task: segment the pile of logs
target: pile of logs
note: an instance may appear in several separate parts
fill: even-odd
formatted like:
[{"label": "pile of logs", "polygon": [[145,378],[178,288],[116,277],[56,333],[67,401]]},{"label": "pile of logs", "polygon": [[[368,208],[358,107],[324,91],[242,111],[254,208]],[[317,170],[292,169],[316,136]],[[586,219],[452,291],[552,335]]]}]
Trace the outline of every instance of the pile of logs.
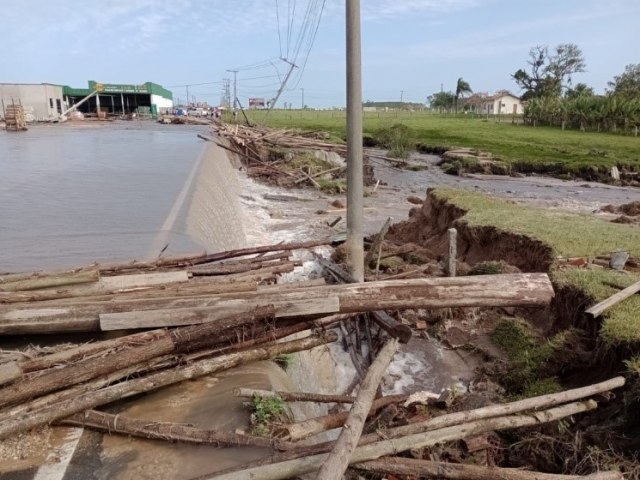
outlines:
[{"label": "pile of logs", "polygon": [[[346,174],[346,164],[330,166],[323,168],[290,170],[287,164],[289,160],[285,158],[271,158],[268,152],[277,149],[283,149],[289,152],[316,151],[333,152],[346,158],[346,145],[329,142],[316,132],[305,132],[297,130],[275,129],[264,127],[222,123],[216,123],[211,126],[213,136],[197,135],[202,139],[214,142],[221,147],[239,156],[250,174],[254,177],[283,186],[309,186],[320,188],[319,179],[334,179],[344,178]],[[374,184],[372,169],[369,164],[369,158],[376,158],[390,162],[395,165],[402,163],[395,159],[389,158],[371,149],[365,149],[365,185]]]},{"label": "pile of logs", "polygon": [[[379,382],[401,344],[411,338],[410,328],[398,324],[385,310],[456,307],[513,306],[539,307],[548,305],[554,293],[546,274],[521,274],[380,281],[358,284],[325,259],[322,264],[339,283],[328,285],[321,279],[284,284],[274,283],[279,274],[292,271],[298,263],[290,252],[330,244],[329,239],[301,243],[272,245],[225,252],[111,265],[95,265],[68,272],[52,274],[17,274],[0,276],[0,333],[5,336],[51,333],[68,334],[71,340],[75,332],[120,331],[119,337],[71,346],[48,354],[0,355],[0,440],[46,424],[78,425],[99,430],[154,439],[213,445],[248,445],[274,448],[281,451],[257,464],[214,475],[209,478],[288,478],[318,470],[319,479],[339,479],[349,466],[365,471],[385,472],[389,470],[430,472],[439,466],[396,459],[391,463],[372,461],[381,457],[490,431],[540,424],[597,408],[595,402],[586,398],[622,385],[622,379],[564,393],[467,412],[439,416],[428,421],[391,428],[373,434],[371,419],[386,415],[408,396],[380,396]],[[338,332],[363,313],[376,329],[381,347],[370,353],[370,361],[361,366],[357,396],[279,393],[286,401],[332,402],[352,405],[349,411],[279,426],[275,439],[258,438],[247,434],[208,431],[190,425],[157,424],[95,410],[126,398],[247,363],[314,348],[338,340]],[[295,443],[336,427],[342,429],[338,441],[302,447]],[[535,478],[531,477],[485,477],[483,478]],[[594,478],[620,478],[606,475]]]}]

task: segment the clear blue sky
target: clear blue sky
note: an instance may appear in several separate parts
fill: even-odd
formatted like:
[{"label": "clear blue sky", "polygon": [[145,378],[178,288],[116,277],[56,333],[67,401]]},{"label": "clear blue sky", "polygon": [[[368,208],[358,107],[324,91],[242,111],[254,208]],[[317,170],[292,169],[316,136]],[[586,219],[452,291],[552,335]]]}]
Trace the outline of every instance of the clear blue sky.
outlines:
[{"label": "clear blue sky", "polygon": [[[57,83],[84,88],[90,79],[107,83],[141,83],[149,80],[171,88],[175,96],[185,98],[185,88],[172,86],[216,82],[233,75],[225,71],[248,65],[267,65],[238,72],[238,95],[243,103],[251,96],[271,98],[277,89],[278,75],[285,75],[288,66],[277,58],[282,54],[292,59],[309,0],[107,0],[97,2],[74,0],[0,0],[2,15],[2,57],[0,67],[0,82]],[[517,90],[509,75],[525,64],[529,48],[538,44],[578,43],[585,54],[588,72],[574,76],[574,81],[584,81],[602,93],[608,80],[622,71],[627,63],[640,63],[640,0],[362,0],[363,32],[363,100],[400,100],[422,102],[434,91],[453,89],[459,75],[470,83],[474,91]],[[296,69],[281,101],[301,104],[301,88],[305,88],[305,103],[314,108],[345,105],[344,0],[326,0],[321,23],[305,69]],[[216,104],[220,101],[221,83],[189,87],[191,96]],[[303,64],[307,45],[303,42],[296,62]]]}]

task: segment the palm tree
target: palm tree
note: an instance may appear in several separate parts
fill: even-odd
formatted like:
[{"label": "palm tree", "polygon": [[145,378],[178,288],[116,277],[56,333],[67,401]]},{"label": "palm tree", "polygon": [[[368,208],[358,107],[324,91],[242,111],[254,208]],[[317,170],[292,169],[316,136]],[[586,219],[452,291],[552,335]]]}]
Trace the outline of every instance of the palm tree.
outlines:
[{"label": "palm tree", "polygon": [[473,92],[468,82],[464,81],[461,76],[457,81],[455,96],[455,108],[456,114],[458,111],[458,99],[469,93],[473,93]]}]

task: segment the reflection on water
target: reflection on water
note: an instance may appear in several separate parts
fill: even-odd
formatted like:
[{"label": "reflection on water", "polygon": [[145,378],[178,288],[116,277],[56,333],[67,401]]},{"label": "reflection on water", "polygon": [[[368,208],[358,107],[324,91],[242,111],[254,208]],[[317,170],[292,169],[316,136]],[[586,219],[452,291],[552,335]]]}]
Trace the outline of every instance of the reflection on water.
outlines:
[{"label": "reflection on water", "polygon": [[[34,127],[23,133],[0,132],[0,271],[32,270],[41,268],[75,266],[97,260],[143,258],[161,228],[203,147],[195,134],[203,128],[166,126],[150,123],[118,122],[113,124],[83,124]],[[169,252],[201,250],[185,234],[184,222],[177,222],[169,239]]]}]

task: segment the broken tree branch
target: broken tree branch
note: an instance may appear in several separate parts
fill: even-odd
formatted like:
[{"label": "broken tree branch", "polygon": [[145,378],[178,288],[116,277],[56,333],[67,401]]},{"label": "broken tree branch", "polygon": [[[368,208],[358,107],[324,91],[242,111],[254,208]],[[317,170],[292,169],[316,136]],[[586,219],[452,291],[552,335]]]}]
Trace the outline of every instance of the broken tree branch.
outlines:
[{"label": "broken tree branch", "polygon": [[195,362],[189,365],[182,365],[170,370],[153,373],[147,376],[126,381],[97,390],[73,397],[62,402],[46,405],[23,414],[0,419],[0,439],[4,439],[11,435],[90,409],[130,396],[159,389],[166,386],[231,368],[243,363],[269,359],[281,354],[307,350],[336,340],[337,336],[332,331],[325,334],[289,342],[281,343]]},{"label": "broken tree branch", "polygon": [[370,410],[379,384],[388,366],[399,347],[399,340],[391,338],[383,347],[369,369],[358,394],[357,399],[350,411],[341,433],[332,451],[318,473],[317,480],[330,480],[341,478],[350,463],[350,458],[357,446]]},{"label": "broken tree branch", "polygon": [[[534,426],[555,421],[570,416],[597,408],[596,401],[588,400],[569,404],[528,415],[508,416],[488,419],[389,440],[384,440],[357,448],[349,461],[351,463],[358,463],[409,450],[422,448],[492,431]],[[274,480],[291,478],[318,470],[327,459],[328,454],[319,454],[306,457],[244,469],[241,467],[231,472],[220,473],[201,477],[197,480]]]},{"label": "broken tree branch", "polygon": [[435,478],[445,480],[580,480],[623,480],[621,472],[599,472],[588,476],[549,474],[511,468],[488,467],[473,465],[449,463],[398,457],[386,457],[379,460],[374,460],[353,465],[352,468],[369,472],[397,475],[405,475],[418,478]]},{"label": "broken tree branch", "polygon": [[278,397],[285,401],[294,402],[306,402],[329,403],[353,403],[356,399],[356,397],[345,395],[332,395],[312,393],[302,392],[291,392],[273,391],[245,388],[238,388],[233,391],[234,396],[250,398],[255,395],[262,397]]}]

